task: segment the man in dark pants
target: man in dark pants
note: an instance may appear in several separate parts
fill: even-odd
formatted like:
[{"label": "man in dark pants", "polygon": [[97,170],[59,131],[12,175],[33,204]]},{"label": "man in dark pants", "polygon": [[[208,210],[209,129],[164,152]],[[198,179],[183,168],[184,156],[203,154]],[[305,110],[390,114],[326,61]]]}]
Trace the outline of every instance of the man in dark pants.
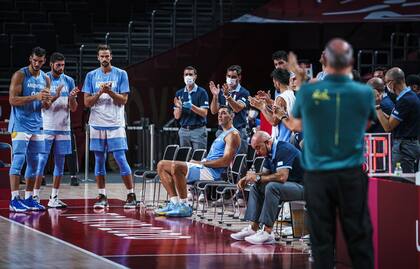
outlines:
[{"label": "man in dark pants", "polygon": [[352,261],[353,268],[374,268],[372,237],[372,229],[368,210],[367,197],[368,177],[361,169],[364,160],[363,153],[363,144],[364,132],[368,122],[375,118],[375,101],[371,87],[352,81],[348,75],[352,71],[353,53],[352,46],[342,39],[333,39],[327,45],[325,51],[325,61],[328,74],[323,81],[303,85],[298,92],[292,115],[296,118],[293,123],[297,129],[303,125],[305,145],[303,151],[302,164],[306,171],[304,176],[305,188],[305,196],[309,216],[312,251],[314,258],[314,268],[327,269],[334,267],[336,224],[337,212],[339,217]]},{"label": "man in dark pants", "polygon": [[404,72],[400,68],[394,67],[389,70],[385,76],[385,82],[389,91],[397,96],[395,106],[388,118],[383,111],[381,106],[377,106],[377,116],[382,126],[386,132],[392,132],[393,141],[392,148],[392,168],[394,169],[397,163],[400,163],[404,173],[415,173],[417,169],[416,161],[420,158],[420,144],[418,140],[420,133],[420,101],[416,94],[406,85]]}]

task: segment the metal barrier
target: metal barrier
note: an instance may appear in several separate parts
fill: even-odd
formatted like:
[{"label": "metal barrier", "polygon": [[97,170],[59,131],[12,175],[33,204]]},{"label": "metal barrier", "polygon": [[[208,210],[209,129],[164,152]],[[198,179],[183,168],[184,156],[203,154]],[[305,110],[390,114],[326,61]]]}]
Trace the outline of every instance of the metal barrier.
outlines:
[{"label": "metal barrier", "polygon": [[[399,33],[395,32],[391,34],[390,39],[390,51],[391,65],[394,65],[394,60],[398,58],[394,56],[397,51],[402,51],[402,55],[401,59],[405,61],[409,60],[408,59],[408,56],[409,50],[418,50],[418,49],[420,45],[420,35],[416,33]],[[410,41],[411,41],[413,40],[418,44],[412,45],[411,45]],[[400,41],[402,37],[403,44],[401,46]],[[411,39],[414,37],[416,39]]]},{"label": "metal barrier", "polygon": [[[363,75],[362,69],[366,68],[369,72],[373,73],[376,67],[381,66],[389,66],[391,61],[390,58],[390,53],[389,51],[381,50],[359,50],[357,56],[357,69],[360,74]],[[381,55],[384,55],[386,60],[383,62],[379,61],[382,59]],[[367,63],[363,63],[366,58],[371,58],[370,59]],[[365,59],[364,56],[366,57]]]}]

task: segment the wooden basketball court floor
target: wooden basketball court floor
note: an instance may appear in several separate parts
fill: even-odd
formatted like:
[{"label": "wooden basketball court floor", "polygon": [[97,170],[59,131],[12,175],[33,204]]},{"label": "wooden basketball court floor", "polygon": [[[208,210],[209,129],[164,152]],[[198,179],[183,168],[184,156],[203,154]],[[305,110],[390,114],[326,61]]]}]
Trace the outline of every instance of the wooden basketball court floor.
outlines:
[{"label": "wooden basketball court floor", "polygon": [[[0,201],[0,268],[151,268],[174,268],[178,269],[189,268],[279,268],[290,269],[311,268],[307,251],[284,244],[262,245],[252,245],[244,241],[235,241],[230,238],[231,230],[192,219],[155,217],[152,210],[144,207],[134,210],[125,210],[122,206],[124,201],[111,198],[109,210],[96,211],[92,207],[94,199],[64,199],[69,207],[63,210],[49,208],[46,212],[16,213],[9,212],[6,201]],[[43,199],[43,205],[48,202]]]}]

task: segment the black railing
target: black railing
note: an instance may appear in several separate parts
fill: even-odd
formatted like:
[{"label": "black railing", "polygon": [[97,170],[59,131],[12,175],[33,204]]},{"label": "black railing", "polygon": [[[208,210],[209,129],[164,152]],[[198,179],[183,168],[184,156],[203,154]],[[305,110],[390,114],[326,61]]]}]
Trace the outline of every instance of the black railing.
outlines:
[{"label": "black railing", "polygon": [[[394,60],[397,59],[395,53],[399,51],[401,52],[402,50],[402,57],[397,57],[404,61],[408,61],[408,54],[410,50],[418,50],[420,46],[420,38],[419,34],[413,33],[401,33],[395,32],[391,34],[390,39],[390,55],[391,65],[395,64],[394,63]],[[411,45],[410,41],[414,40],[413,39],[413,37],[416,44],[412,45]],[[402,45],[401,42],[401,37],[402,39]]]}]

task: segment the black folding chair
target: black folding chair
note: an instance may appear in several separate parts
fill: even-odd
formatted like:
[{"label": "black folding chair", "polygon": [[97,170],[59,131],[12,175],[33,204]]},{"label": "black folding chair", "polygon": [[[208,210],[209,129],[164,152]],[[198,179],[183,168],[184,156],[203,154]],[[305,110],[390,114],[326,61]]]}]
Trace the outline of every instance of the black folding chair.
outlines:
[{"label": "black folding chair", "polygon": [[205,149],[196,149],[192,154],[191,160],[198,161],[202,161],[205,156],[207,152]]}]

